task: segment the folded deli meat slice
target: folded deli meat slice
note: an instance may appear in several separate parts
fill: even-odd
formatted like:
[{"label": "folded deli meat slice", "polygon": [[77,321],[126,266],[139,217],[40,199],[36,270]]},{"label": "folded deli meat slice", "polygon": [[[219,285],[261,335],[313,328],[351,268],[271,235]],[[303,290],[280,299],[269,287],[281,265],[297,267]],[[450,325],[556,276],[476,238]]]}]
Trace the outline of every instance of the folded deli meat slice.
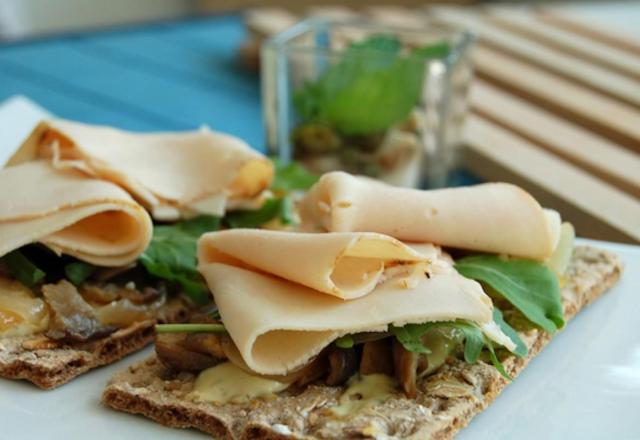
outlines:
[{"label": "folded deli meat slice", "polygon": [[[221,257],[218,249],[209,250],[212,233],[200,240],[199,269],[210,287],[226,328],[248,367],[261,374],[282,375],[304,365],[335,339],[346,334],[369,331],[386,331],[391,324],[399,326],[410,323],[464,319],[477,322],[489,337],[508,348],[514,346],[492,321],[492,302],[478,283],[460,276],[451,266],[440,260],[436,270],[428,277],[423,275],[411,289],[398,284],[393,277],[385,280],[369,293],[356,299],[345,300],[276,276],[264,270],[258,271],[255,266],[241,264],[233,258]],[[287,248],[283,245],[281,253],[269,255],[270,259],[287,258]],[[333,234],[320,234],[331,249]],[[318,251],[320,247],[309,248],[309,253]],[[344,234],[337,234],[337,241],[343,240]],[[293,264],[302,271],[305,264]],[[246,247],[254,248],[247,240]]]},{"label": "folded deli meat slice", "polygon": [[404,241],[436,243],[440,245],[516,256],[541,260],[548,258],[553,252],[559,240],[560,216],[556,211],[543,209],[533,197],[519,187],[504,183],[491,183],[465,187],[435,190],[420,190],[394,187],[365,178],[352,176],[342,172],[332,172],[324,175],[307,194],[302,203],[300,215],[305,229],[341,232],[348,231],[372,231],[390,235]]},{"label": "folded deli meat slice", "polygon": [[372,291],[381,280],[384,275],[385,268],[401,266],[414,266],[419,264],[428,268],[429,262],[437,258],[438,252],[435,247],[430,247],[424,256],[394,238],[376,233],[343,233],[323,234],[241,229],[235,229],[206,234],[200,241],[199,252],[199,261],[209,263],[222,263],[226,265],[266,272],[322,292],[341,298],[350,299],[362,296]]},{"label": "folded deli meat slice", "polygon": [[131,133],[108,127],[87,125],[64,120],[53,120],[40,123],[21,147],[8,162],[9,166],[39,157],[49,158],[56,168],[74,168],[120,185],[129,192],[152,213],[153,217],[160,220],[171,220],[201,214],[223,215],[228,202],[238,203],[254,198],[270,185],[273,175],[273,168],[270,161],[236,137],[203,129],[199,131],[176,133]]},{"label": "folded deli meat slice", "polygon": [[57,170],[44,161],[35,161],[0,170],[0,257],[26,244],[40,242],[59,254],[67,254],[97,265],[106,266],[119,266],[131,263],[143,252],[151,239],[152,223],[148,213],[123,190],[110,182],[84,177],[79,172],[71,170]]}]

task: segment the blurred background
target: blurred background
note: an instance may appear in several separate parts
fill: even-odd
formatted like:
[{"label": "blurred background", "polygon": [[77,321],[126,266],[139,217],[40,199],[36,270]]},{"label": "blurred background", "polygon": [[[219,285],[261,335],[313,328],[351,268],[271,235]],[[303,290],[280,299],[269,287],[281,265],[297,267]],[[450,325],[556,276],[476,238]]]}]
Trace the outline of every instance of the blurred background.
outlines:
[{"label": "blurred background", "polygon": [[135,1],[117,0],[106,2],[75,0],[58,0],[54,1],[38,0],[4,0],[0,5],[0,36],[5,39],[16,39],[52,33],[94,29],[99,27],[112,26],[181,17],[197,13],[197,2],[189,1],[159,0],[143,0]]},{"label": "blurred background", "polygon": [[[183,0],[111,0],[106,2],[79,0],[3,0],[0,4],[0,39],[14,39],[63,32],[77,31],[203,15],[222,12],[237,11],[247,8],[272,6],[281,7],[297,12],[301,12],[310,7],[325,6],[342,6],[360,10],[365,5],[423,6],[427,3],[423,0],[408,0],[391,2],[387,0],[371,0],[364,2],[357,0],[350,0],[331,2],[304,0],[293,2],[281,0],[267,1]],[[640,2],[635,0],[617,1],[573,1],[561,2],[556,0],[528,2],[522,1],[503,2],[472,0],[452,0],[437,2],[453,4],[506,3],[525,5],[542,4],[559,8],[579,14],[585,20],[597,24],[639,35]]]},{"label": "blurred background", "polygon": [[[203,125],[241,137],[257,149],[279,155],[279,148],[301,133],[296,127],[279,135],[273,125],[286,116],[272,101],[294,100],[291,96],[282,97],[273,77],[287,80],[292,88],[301,64],[291,60],[287,72],[271,70],[259,57],[262,43],[305,17],[362,19],[403,28],[430,29],[434,23],[473,33],[478,38],[471,55],[472,73],[448,75],[447,68],[439,69],[444,86],[453,99],[437,97],[425,105],[426,112],[411,114],[444,129],[445,143],[455,143],[455,163],[430,162],[448,172],[435,186],[461,185],[496,180],[509,181],[524,187],[544,205],[556,209],[575,225],[580,236],[632,243],[640,243],[640,1],[507,2],[460,0],[441,2],[379,0],[327,2],[308,0],[294,2],[274,1],[168,0],[0,0],[0,143],[7,125],[19,124],[21,116],[36,108],[60,117],[142,131],[191,130]],[[409,119],[376,137],[345,136],[338,141],[348,144],[352,170],[373,174],[407,156],[406,140],[417,135]],[[450,125],[429,116],[429,106],[458,108],[466,117]],[[301,143],[313,150],[316,139],[335,141],[336,134],[304,126]],[[439,113],[440,118],[458,118],[450,112]],[[319,164],[317,152],[313,152],[311,166]],[[334,162],[323,160],[322,167],[333,167]],[[368,155],[377,159],[373,172]],[[362,144],[354,154],[353,142]],[[449,93],[452,86],[461,93]]]}]

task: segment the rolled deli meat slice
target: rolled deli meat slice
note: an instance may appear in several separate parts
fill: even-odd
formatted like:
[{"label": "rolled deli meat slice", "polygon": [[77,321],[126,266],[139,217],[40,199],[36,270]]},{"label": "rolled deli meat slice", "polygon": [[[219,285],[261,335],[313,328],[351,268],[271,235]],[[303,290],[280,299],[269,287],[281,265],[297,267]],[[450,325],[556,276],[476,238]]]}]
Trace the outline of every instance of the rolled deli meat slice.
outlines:
[{"label": "rolled deli meat slice", "polygon": [[30,243],[41,243],[59,254],[68,254],[90,263],[102,266],[121,266],[133,262],[145,249],[150,241],[152,233],[152,223],[149,214],[125,191],[113,184],[99,179],[89,178],[74,170],[57,170],[45,161],[34,161],[0,170],[0,227],[0,257]]},{"label": "rolled deli meat slice", "polygon": [[559,238],[561,220],[557,212],[542,208],[532,196],[517,186],[505,183],[490,183],[466,187],[432,190],[422,190],[394,187],[366,178],[352,176],[343,172],[332,172],[324,175],[307,194],[301,203],[300,214],[305,230],[341,232],[365,231],[386,234],[403,241],[432,243],[444,246],[509,255],[540,260],[548,258],[556,248]]},{"label": "rolled deli meat slice", "polygon": [[385,275],[385,270],[393,267],[397,270],[403,269],[407,272],[411,272],[417,264],[428,270],[429,264],[438,257],[437,247],[432,246],[420,253],[392,237],[376,233],[335,233],[325,234],[273,231],[254,229],[233,229],[205,234],[199,242],[199,261],[215,262],[269,273],[327,294],[346,299],[352,299],[365,295],[373,290]]},{"label": "rolled deli meat slice", "polygon": [[273,177],[273,165],[267,158],[252,149],[243,141],[233,136],[204,129],[198,131],[166,133],[132,133],[109,127],[89,125],[65,120],[51,120],[40,123],[6,165],[11,166],[38,158],[46,158],[57,168],[73,168],[89,175],[113,182],[126,190],[152,213],[153,217],[159,220],[175,220],[200,214],[223,215],[229,203],[240,204],[244,201],[252,200],[268,188]]},{"label": "rolled deli meat slice", "polygon": [[[276,233],[265,231],[240,231],[234,234],[208,233],[199,240],[199,270],[210,288],[226,329],[248,367],[259,374],[284,375],[306,364],[324,348],[337,338],[350,333],[387,331],[390,325],[402,326],[406,324],[462,319],[476,322],[488,337],[502,345],[513,348],[513,342],[497,327],[492,318],[492,302],[477,282],[461,277],[445,258],[440,258],[437,248],[419,247],[424,253],[417,253],[380,234],[336,233],[313,234],[295,233]],[[365,279],[366,293],[350,299],[335,295],[336,284],[330,282],[331,268],[336,266],[336,256],[351,254],[348,258],[371,259],[373,271],[378,271],[382,260],[383,276],[375,275],[375,283],[368,284],[369,268],[365,263],[363,272],[360,263],[349,262],[343,270],[353,272],[348,279]],[[385,267],[385,261],[403,261],[410,264],[429,262],[429,266],[418,266],[420,276],[411,284],[398,282],[397,265]]]}]

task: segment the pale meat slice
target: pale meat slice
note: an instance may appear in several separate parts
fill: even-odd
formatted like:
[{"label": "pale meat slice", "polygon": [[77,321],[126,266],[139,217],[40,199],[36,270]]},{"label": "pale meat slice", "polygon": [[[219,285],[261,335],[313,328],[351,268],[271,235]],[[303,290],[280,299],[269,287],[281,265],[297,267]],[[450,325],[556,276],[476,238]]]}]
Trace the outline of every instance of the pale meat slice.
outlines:
[{"label": "pale meat slice", "polygon": [[9,188],[0,192],[0,257],[25,245],[38,242],[44,244],[58,254],[68,254],[87,262],[102,266],[122,266],[133,262],[146,248],[151,238],[152,223],[148,213],[123,190],[117,186],[108,182],[84,176],[74,170],[58,171],[44,161],[35,161],[0,170],[0,188]]},{"label": "pale meat slice", "polygon": [[199,241],[199,261],[204,264],[219,263],[269,273],[322,292],[344,299],[353,299],[370,293],[382,279],[386,268],[401,265],[421,265],[427,271],[430,263],[438,258],[438,249],[433,246],[422,249],[422,253],[417,252],[410,247],[391,237],[375,233],[335,233],[323,234],[260,230],[256,229],[235,229],[204,234]]},{"label": "pale meat slice", "polygon": [[212,292],[227,330],[249,368],[260,374],[284,375],[308,362],[335,339],[345,334],[369,331],[386,331],[391,324],[401,326],[405,324],[464,319],[477,322],[488,336],[500,344],[513,348],[513,344],[494,324],[492,318],[492,302],[477,282],[462,277],[453,270],[440,270],[428,278],[424,275],[414,289],[403,289],[391,280],[385,282],[368,294],[359,298],[346,301],[271,275],[225,264],[200,261],[200,270]]},{"label": "pale meat slice", "polygon": [[559,241],[560,217],[557,212],[542,208],[532,196],[517,186],[505,183],[491,183],[465,187],[434,190],[422,190],[393,187],[367,178],[355,177],[343,172],[332,172],[324,175],[307,194],[301,204],[300,214],[305,230],[342,231],[367,231],[387,234],[403,241],[433,243],[444,246],[509,255],[540,260],[548,258],[553,252]]},{"label": "pale meat slice", "polygon": [[53,120],[40,123],[6,165],[11,166],[38,158],[48,158],[56,168],[74,168],[86,174],[113,182],[125,189],[151,212],[154,218],[161,220],[170,220],[202,214],[222,215],[228,203],[253,199],[269,186],[273,177],[273,166],[269,160],[236,137],[204,129],[198,131],[167,133],[132,133],[109,127],[88,125],[64,120]]}]

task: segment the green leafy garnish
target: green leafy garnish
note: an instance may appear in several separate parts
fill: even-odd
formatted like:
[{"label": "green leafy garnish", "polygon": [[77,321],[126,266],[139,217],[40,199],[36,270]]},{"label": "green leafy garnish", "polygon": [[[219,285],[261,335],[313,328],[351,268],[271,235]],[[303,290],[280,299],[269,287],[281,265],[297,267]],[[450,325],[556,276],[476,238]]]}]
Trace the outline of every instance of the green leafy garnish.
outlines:
[{"label": "green leafy garnish", "polygon": [[518,334],[515,329],[514,329],[504,320],[502,312],[494,306],[493,313],[493,319],[499,326],[503,332],[505,334],[517,345],[513,353],[520,357],[525,357],[528,353],[527,347]]},{"label": "green leafy garnish", "polygon": [[422,337],[429,329],[434,328],[434,322],[420,325],[411,324],[400,327],[392,327],[391,331],[406,350],[417,353],[430,354],[431,350],[425,346],[422,340]]},{"label": "green leafy garnish", "polygon": [[455,268],[463,276],[486,283],[507,300],[534,324],[539,326],[548,332],[553,333],[564,325],[564,321],[558,280],[555,274],[548,268],[542,264],[531,260],[505,260],[493,255],[476,255],[463,258],[455,262]]},{"label": "green leafy garnish", "polygon": [[486,339],[487,348],[489,353],[490,359],[493,365],[499,372],[502,376],[509,380],[512,380],[512,378],[507,372],[503,365],[498,358],[496,354],[494,349],[493,344],[489,339]]},{"label": "green leafy garnish", "polygon": [[287,191],[304,190],[308,189],[318,181],[319,176],[309,172],[297,162],[291,162],[285,165],[278,160],[274,160],[275,170],[275,174],[271,189],[275,191]]},{"label": "green leafy garnish", "polygon": [[165,225],[157,226],[153,229],[163,228],[168,227],[177,229],[196,238],[196,240],[203,234],[209,232],[218,230],[220,227],[220,218],[212,215],[204,215],[170,225]]},{"label": "green leafy garnish", "polygon": [[40,269],[34,264],[18,250],[15,250],[2,257],[2,258],[10,274],[20,282],[28,287],[32,287],[42,280],[46,275],[46,273]]},{"label": "green leafy garnish", "polygon": [[267,200],[259,210],[243,210],[231,212],[226,215],[224,220],[227,225],[232,228],[257,228],[274,219],[279,218],[283,224],[291,224],[293,221],[293,209],[292,202],[289,196],[278,197]]},{"label": "green leafy garnish", "polygon": [[448,329],[462,333],[464,340],[464,349],[463,354],[465,362],[470,363],[476,363],[485,347],[488,350],[490,358],[493,364],[505,378],[511,379],[497,357],[491,340],[487,338],[479,327],[471,321],[457,320],[456,321],[436,322],[432,322],[421,324],[408,324],[402,327],[391,327],[391,331],[406,350],[418,353],[428,354],[431,352],[422,340],[423,335],[433,329]]},{"label": "green leafy garnish", "polygon": [[64,270],[67,279],[77,286],[81,284],[90,276],[97,270],[97,267],[91,264],[84,262],[80,261],[76,261],[65,265]]},{"label": "green leafy garnish", "polygon": [[171,225],[155,225],[151,242],[139,259],[148,272],[157,277],[179,284],[184,291],[198,304],[206,304],[209,299],[209,290],[197,270],[196,243],[200,236],[206,232],[219,229],[220,219],[214,216],[201,216],[196,218]]},{"label": "green leafy garnish", "polygon": [[335,340],[334,343],[337,347],[345,349],[351,348],[354,346],[355,342],[352,336],[348,335],[345,335]]},{"label": "green leafy garnish", "polygon": [[271,189],[276,195],[266,200],[258,210],[239,210],[228,213],[224,219],[224,223],[231,228],[257,228],[275,219],[279,219],[283,225],[289,225],[294,223],[293,212],[293,201],[289,193],[298,190],[306,190],[315,184],[320,177],[305,170],[298,162],[292,162],[286,165],[274,158],[275,174]]},{"label": "green leafy garnish", "polygon": [[347,49],[340,61],[326,70],[316,82],[306,84],[294,94],[294,106],[304,122],[312,121],[325,123],[342,133],[348,135],[361,135],[382,132],[394,124],[405,120],[418,101],[423,83],[426,61],[431,58],[446,56],[450,51],[448,43],[443,42],[415,49],[408,54],[402,54],[402,45],[398,38],[392,35],[375,35],[361,42],[352,43]]},{"label": "green leafy garnish", "polygon": [[155,327],[157,333],[227,333],[226,329],[223,324],[190,323],[185,324],[157,324]]}]

